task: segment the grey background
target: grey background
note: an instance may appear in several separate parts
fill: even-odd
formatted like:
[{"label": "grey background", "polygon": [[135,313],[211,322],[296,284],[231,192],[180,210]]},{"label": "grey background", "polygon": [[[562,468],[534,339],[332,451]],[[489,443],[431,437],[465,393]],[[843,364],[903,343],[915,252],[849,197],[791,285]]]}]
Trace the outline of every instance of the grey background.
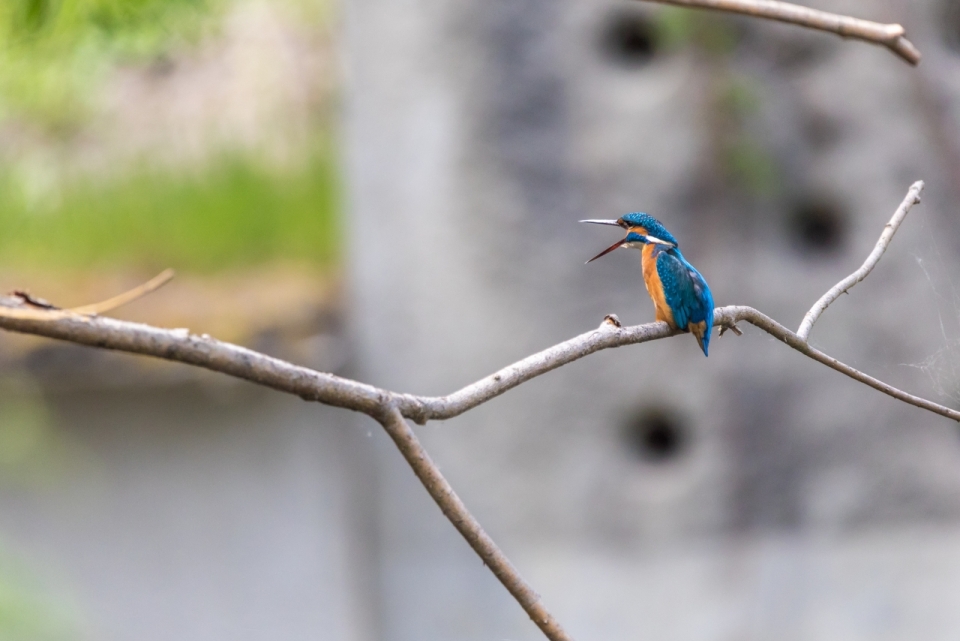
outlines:
[{"label": "grey background", "polygon": [[[343,140],[348,191],[348,310],[342,334],[353,356],[339,371],[394,390],[444,394],[532,352],[594,327],[611,311],[629,324],[653,320],[636,255],[623,250],[586,267],[582,262],[613,241],[610,231],[575,223],[641,209],[660,217],[711,284],[718,304],[750,304],[793,327],[822,292],[861,263],[913,179],[926,178],[929,187],[874,274],[825,313],[811,335],[814,345],[886,381],[957,407],[958,303],[957,137],[960,56],[950,45],[960,26],[944,19],[942,1],[816,4],[881,20],[902,21],[926,58],[916,71],[882,49],[780,25],[732,19],[706,27],[738,43],[721,51],[689,46],[626,59],[605,48],[613,24],[655,24],[659,7],[609,2],[353,0],[343,6]],[[689,336],[601,353],[542,377],[456,420],[416,430],[455,488],[576,639],[739,640],[953,639],[960,622],[960,447],[954,425],[852,382],[747,327],[745,336],[715,338],[707,360]],[[48,581],[81,613],[82,636],[101,639],[521,640],[541,636],[447,523],[372,421],[210,377],[130,385],[60,378],[34,368],[59,430],[84,453],[55,482],[0,491],[0,529],[9,548],[45,569]],[[813,210],[837,224],[833,242],[816,243],[796,230]],[[659,420],[680,445],[665,452],[637,445],[636,437]],[[753,147],[759,159],[744,179],[731,170],[731,152]]]}]

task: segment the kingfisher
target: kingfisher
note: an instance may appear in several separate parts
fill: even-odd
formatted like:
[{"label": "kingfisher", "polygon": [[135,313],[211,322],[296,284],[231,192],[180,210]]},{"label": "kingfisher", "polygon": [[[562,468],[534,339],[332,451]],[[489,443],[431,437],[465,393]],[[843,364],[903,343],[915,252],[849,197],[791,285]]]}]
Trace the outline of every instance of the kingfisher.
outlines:
[{"label": "kingfisher", "polygon": [[684,258],[679,249],[677,239],[656,219],[647,213],[638,212],[627,214],[615,220],[588,219],[579,222],[616,226],[626,229],[626,236],[586,262],[591,262],[621,247],[640,249],[643,280],[654,304],[656,320],[665,322],[673,329],[692,333],[696,338],[705,356],[707,356],[714,316],[714,303],[711,291],[703,276]]}]

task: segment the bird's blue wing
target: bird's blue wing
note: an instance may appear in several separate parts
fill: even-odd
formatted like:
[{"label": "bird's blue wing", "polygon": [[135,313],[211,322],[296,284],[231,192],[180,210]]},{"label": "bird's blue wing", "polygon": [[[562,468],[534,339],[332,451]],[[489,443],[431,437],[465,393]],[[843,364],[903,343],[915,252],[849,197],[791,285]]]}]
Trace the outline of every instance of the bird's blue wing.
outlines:
[{"label": "bird's blue wing", "polygon": [[657,271],[662,284],[665,301],[671,309],[674,320],[678,328],[685,330],[692,324],[705,323],[705,337],[701,340],[705,353],[713,322],[714,305],[711,291],[705,280],[699,272],[685,260],[678,250],[672,249],[660,253],[656,260]]}]

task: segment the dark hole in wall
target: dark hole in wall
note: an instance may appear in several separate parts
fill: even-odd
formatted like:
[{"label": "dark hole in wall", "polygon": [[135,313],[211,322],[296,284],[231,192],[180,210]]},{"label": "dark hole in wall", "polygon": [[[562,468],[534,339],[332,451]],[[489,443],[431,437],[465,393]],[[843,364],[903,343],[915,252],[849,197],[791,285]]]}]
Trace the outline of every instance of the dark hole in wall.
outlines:
[{"label": "dark hole in wall", "polygon": [[940,26],[941,36],[945,45],[956,54],[960,55],[960,0],[942,0],[942,7],[940,13]]},{"label": "dark hole in wall", "polygon": [[689,436],[687,428],[682,420],[676,413],[663,408],[645,408],[630,418],[624,428],[624,439],[632,454],[641,460],[657,463],[668,462],[676,459],[684,453],[688,446]]},{"label": "dark hole in wall", "polygon": [[834,253],[842,248],[845,240],[846,224],[846,215],[838,204],[830,200],[817,198],[797,202],[789,222],[789,232],[793,244],[800,252],[821,254]]},{"label": "dark hole in wall", "polygon": [[657,52],[656,26],[644,12],[621,9],[609,15],[602,26],[599,42],[602,54],[611,63],[624,68],[638,68],[646,65],[654,58]]}]

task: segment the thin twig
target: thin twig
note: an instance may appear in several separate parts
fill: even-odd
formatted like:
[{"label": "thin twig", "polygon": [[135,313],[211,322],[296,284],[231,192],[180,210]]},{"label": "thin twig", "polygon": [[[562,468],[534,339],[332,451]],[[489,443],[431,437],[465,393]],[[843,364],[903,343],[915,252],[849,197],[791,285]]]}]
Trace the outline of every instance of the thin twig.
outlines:
[{"label": "thin twig", "polygon": [[104,313],[128,304],[158,289],[173,279],[175,273],[173,269],[166,269],[152,279],[128,291],[101,302],[71,309],[68,311],[83,315],[94,315]]},{"label": "thin twig", "polygon": [[804,317],[796,334],[802,341],[806,342],[815,322],[828,306],[862,280],[871,272],[882,256],[900,225],[908,214],[913,205],[920,202],[920,194],[924,187],[923,181],[917,181],[910,187],[905,198],[885,227],[875,247],[860,268],[842,280],[829,290],[814,304]]},{"label": "thin twig", "polygon": [[12,296],[21,300],[29,306],[19,307],[0,304],[0,317],[22,320],[50,321],[71,318],[85,317],[99,314],[118,308],[155,291],[167,283],[174,277],[175,273],[173,269],[167,269],[148,281],[132,289],[104,301],[70,309],[63,309],[31,296],[25,292],[19,291],[14,292]]},{"label": "thin twig", "polygon": [[838,14],[831,13],[776,0],[647,0],[647,1],[692,8],[703,8],[735,13],[789,23],[836,34],[843,37],[857,39],[886,47],[911,65],[918,65],[922,56],[917,49],[905,36],[905,29],[900,24],[883,24]]},{"label": "thin twig", "polygon": [[559,623],[542,604],[540,597],[522,577],[518,571],[472,515],[428,455],[403,417],[395,407],[389,407],[378,418],[418,478],[444,514],[545,635],[550,641],[571,641],[571,637],[565,632]]}]

